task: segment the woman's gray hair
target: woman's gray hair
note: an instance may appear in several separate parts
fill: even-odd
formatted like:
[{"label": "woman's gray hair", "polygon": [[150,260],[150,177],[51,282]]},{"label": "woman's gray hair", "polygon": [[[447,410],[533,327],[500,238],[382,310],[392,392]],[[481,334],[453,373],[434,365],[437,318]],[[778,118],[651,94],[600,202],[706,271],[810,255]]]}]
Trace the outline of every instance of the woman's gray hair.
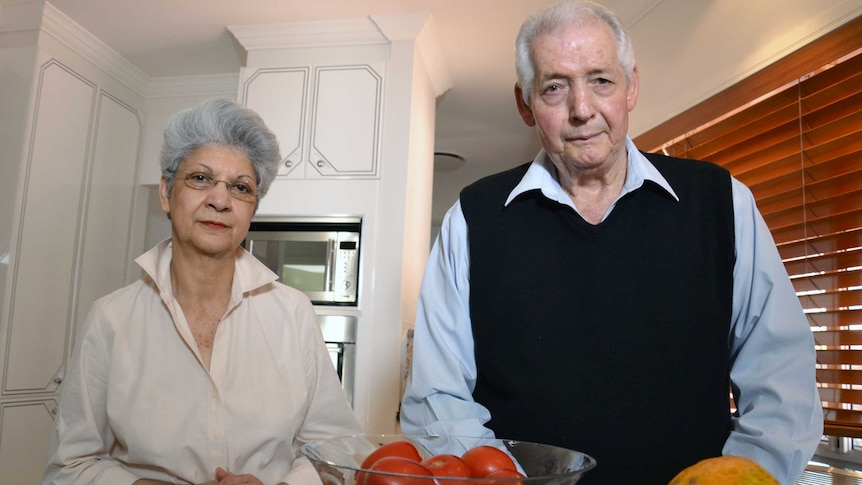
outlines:
[{"label": "woman's gray hair", "polygon": [[562,1],[548,7],[528,19],[522,24],[516,40],[516,69],[519,83],[525,103],[529,106],[529,96],[532,89],[535,76],[535,70],[531,53],[531,45],[537,36],[549,33],[559,27],[574,23],[585,18],[592,17],[600,19],[610,27],[616,39],[617,49],[617,57],[628,82],[630,83],[635,65],[634,51],[629,37],[621,23],[614,13],[602,5],[586,0]]},{"label": "woman's gray hair", "polygon": [[227,146],[242,149],[251,162],[257,179],[258,200],[265,195],[276,175],[281,158],[277,139],[256,112],[224,98],[213,98],[194,107],[179,112],[172,117],[164,131],[164,142],[161,153],[160,162],[162,175],[165,179],[168,193],[172,190],[178,168],[196,149],[205,145]]}]

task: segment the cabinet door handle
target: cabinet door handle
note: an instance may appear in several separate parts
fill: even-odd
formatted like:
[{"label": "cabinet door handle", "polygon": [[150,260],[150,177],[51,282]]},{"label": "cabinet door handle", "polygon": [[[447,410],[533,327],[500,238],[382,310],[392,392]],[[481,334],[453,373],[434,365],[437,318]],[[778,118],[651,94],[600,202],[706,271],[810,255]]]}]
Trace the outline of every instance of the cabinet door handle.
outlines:
[{"label": "cabinet door handle", "polygon": [[318,160],[317,162],[317,166],[320,168],[323,168],[324,166],[324,162],[322,160]]}]

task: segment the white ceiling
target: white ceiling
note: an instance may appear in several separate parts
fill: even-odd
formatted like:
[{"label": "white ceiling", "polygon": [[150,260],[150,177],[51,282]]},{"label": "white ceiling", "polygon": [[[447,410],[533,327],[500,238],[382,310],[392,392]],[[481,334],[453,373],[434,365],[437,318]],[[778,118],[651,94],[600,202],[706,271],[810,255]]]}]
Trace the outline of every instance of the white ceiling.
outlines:
[{"label": "white ceiling", "polygon": [[[242,64],[245,52],[225,27],[237,25],[359,18],[374,14],[426,13],[432,14],[453,87],[438,99],[435,150],[456,152],[468,160],[457,169],[435,173],[433,221],[438,222],[444,210],[454,201],[461,187],[480,176],[528,161],[538,149],[533,131],[522,124],[515,108],[512,91],[515,78],[513,63],[514,39],[523,18],[554,1],[548,0],[50,0],[53,5],[151,77],[236,73]],[[634,137],[857,16],[862,15],[862,0],[599,0],[617,12],[631,34],[641,75],[639,104],[630,118],[630,133]],[[0,6],[21,0],[0,0]]]}]

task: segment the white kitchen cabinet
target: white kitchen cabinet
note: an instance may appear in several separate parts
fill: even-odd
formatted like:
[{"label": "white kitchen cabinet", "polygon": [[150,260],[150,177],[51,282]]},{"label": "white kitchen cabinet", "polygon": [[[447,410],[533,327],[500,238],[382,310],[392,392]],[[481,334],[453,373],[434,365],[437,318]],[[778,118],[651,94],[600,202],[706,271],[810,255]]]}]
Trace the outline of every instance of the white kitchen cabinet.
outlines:
[{"label": "white kitchen cabinet", "polygon": [[440,54],[432,20],[427,14],[408,14],[330,21],[228,27],[247,52],[238,87],[238,100],[259,113],[278,136],[285,164],[259,208],[258,216],[306,216],[347,215],[362,217],[362,250],[360,255],[359,302],[349,313],[357,317],[356,368],[353,407],[360,422],[369,433],[392,433],[398,429],[397,415],[400,402],[405,329],[413,326],[419,284],[429,249],[430,215],[435,108],[436,98],[452,86]]},{"label": "white kitchen cabinet", "polygon": [[240,102],[258,112],[278,138],[283,159],[278,176],[294,179],[339,178],[373,178],[378,176],[382,122],[382,103],[385,63],[370,63],[253,67],[243,69],[240,88]]},{"label": "white kitchen cabinet", "polygon": [[8,129],[0,133],[0,145],[4,146],[2,168],[10,197],[2,201],[8,211],[0,220],[0,254],[5,255],[0,302],[0,475],[10,483],[38,483],[46,459],[47,447],[67,361],[78,337],[81,323],[93,300],[127,283],[130,252],[143,97],[80,53],[80,45],[63,41],[62,33],[71,34],[76,26],[57,27],[64,20],[48,3],[21,3],[3,21],[15,21],[14,14],[21,13],[21,19],[40,19],[33,28],[33,45],[25,48],[8,44],[0,33],[0,72],[14,72],[0,97],[0,103],[15,110],[2,113]]}]

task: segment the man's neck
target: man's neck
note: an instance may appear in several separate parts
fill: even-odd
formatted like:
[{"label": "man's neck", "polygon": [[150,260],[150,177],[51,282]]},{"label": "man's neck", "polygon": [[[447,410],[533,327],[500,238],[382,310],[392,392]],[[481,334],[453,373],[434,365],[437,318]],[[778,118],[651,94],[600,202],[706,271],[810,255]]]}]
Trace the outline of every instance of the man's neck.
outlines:
[{"label": "man's neck", "polygon": [[569,196],[578,211],[584,219],[594,225],[600,223],[610,207],[620,194],[625,183],[628,168],[627,155],[625,153],[612,164],[592,171],[581,171],[564,166],[562,169],[557,166],[557,175],[559,183]]}]

